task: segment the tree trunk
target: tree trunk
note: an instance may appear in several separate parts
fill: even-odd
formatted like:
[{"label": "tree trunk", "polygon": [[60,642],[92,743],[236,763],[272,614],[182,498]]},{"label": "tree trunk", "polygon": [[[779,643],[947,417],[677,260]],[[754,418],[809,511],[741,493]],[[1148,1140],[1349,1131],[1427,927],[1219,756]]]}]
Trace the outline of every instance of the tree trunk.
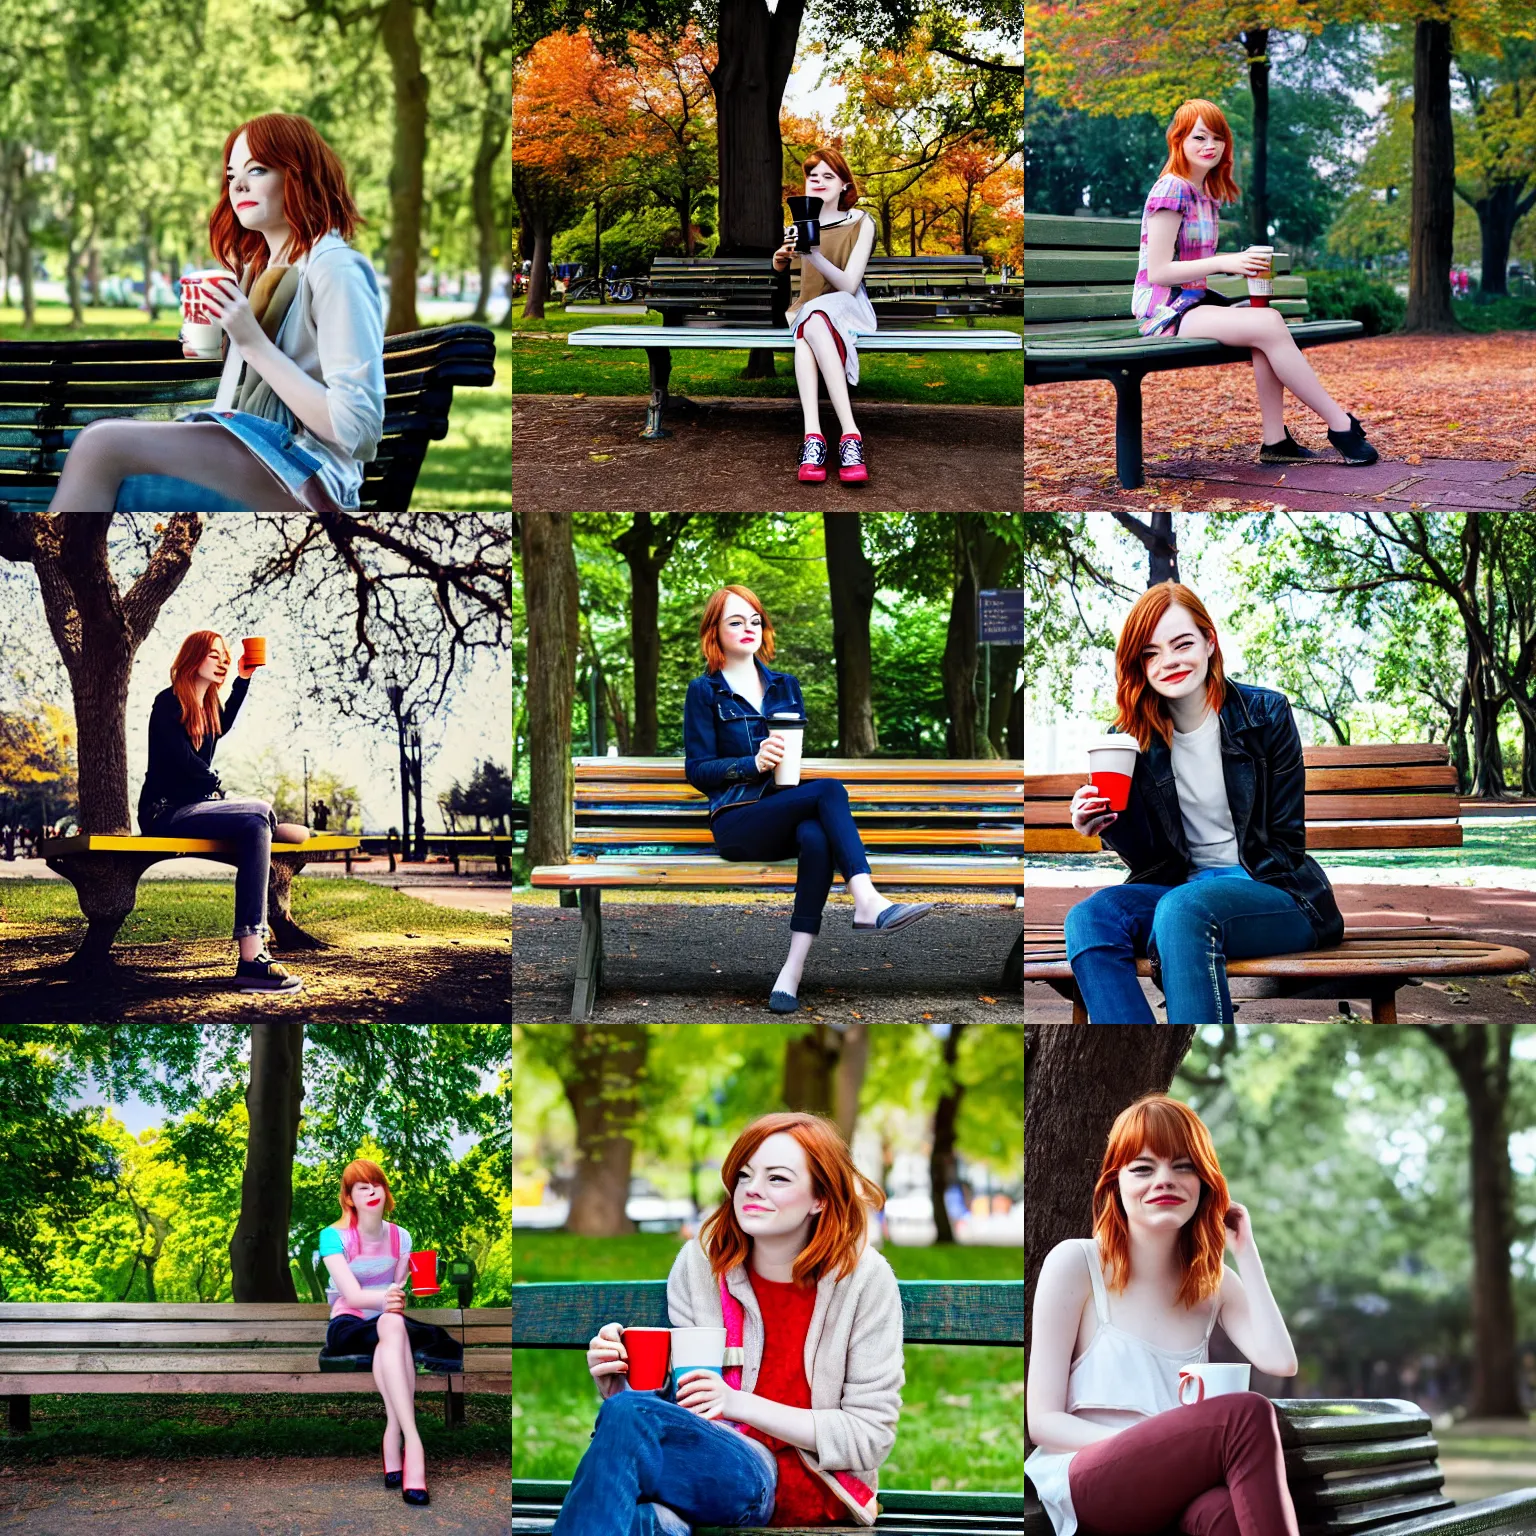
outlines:
[{"label": "tree trunk", "polygon": [[633,1151],[629,1133],[640,1113],[637,1082],[647,1060],[649,1036],[645,1025],[596,1025],[579,1023],[572,1026],[571,1075],[563,1085],[576,1122],[577,1170],[565,1231],[586,1236],[610,1237],[627,1235],[635,1229],[625,1214]]},{"label": "tree trunk", "polygon": [[[493,175],[506,135],[507,119],[504,106],[492,89],[489,75],[482,68],[481,77],[487,91],[487,103],[482,115],[480,139],[472,172],[471,195],[473,214],[477,232],[477,258],[480,281],[480,290],[475,308],[469,319],[475,323],[484,323],[488,318],[488,308],[499,239],[492,192]],[[516,268],[509,265],[509,276]]]},{"label": "tree trunk", "polygon": [[1466,1096],[1471,1142],[1470,1180],[1473,1260],[1472,1291],[1473,1362],[1468,1415],[1476,1419],[1503,1417],[1526,1418],[1519,1393],[1519,1363],[1510,1253],[1514,1218],[1508,1118],[1512,1023],[1466,1026],[1420,1026],[1446,1055]]},{"label": "tree trunk", "polygon": [[823,1024],[806,1026],[804,1034],[787,1042],[784,1061],[782,1095],[786,1108],[831,1116],[850,1145],[854,1133],[861,1090],[867,1066],[869,1042],[866,1025],[856,1020],[842,1026]]},{"label": "tree trunk", "polygon": [[542,319],[545,315],[545,305],[550,288],[551,231],[547,222],[540,218],[534,225],[533,250],[529,280],[523,308],[523,317]]},{"label": "tree trunk", "polygon": [[1023,723],[1024,689],[1021,681],[1013,694],[1008,714],[1006,749],[1005,755],[1010,759],[1022,761],[1024,728]]},{"label": "tree trunk", "polygon": [[942,1045],[942,1059],[946,1075],[946,1085],[935,1108],[929,1163],[930,1193],[936,1230],[935,1243],[953,1245],[956,1240],[945,1202],[946,1191],[958,1178],[955,1150],[958,1111],[966,1088],[954,1076],[960,1038],[967,1027],[964,1023],[951,1024]]},{"label": "tree trunk", "polygon": [[601,234],[602,200],[600,195],[594,199],[594,273],[597,283],[598,304],[603,305],[605,290],[601,257]]},{"label": "tree trunk", "polygon": [[245,1097],[249,1123],[240,1215],[230,1245],[233,1292],[235,1302],[292,1302],[298,1300],[288,1253],[292,1208],[292,1177],[303,1096],[303,1022],[254,1024],[251,1031],[250,1075]]},{"label": "tree trunk", "polygon": [[579,600],[570,511],[527,511],[521,514],[521,546],[527,632],[527,697],[529,718],[530,812],[527,853],[532,865],[561,864],[567,860],[573,823],[573,772],[570,749],[579,630]]},{"label": "tree trunk", "polygon": [[1508,296],[1507,273],[1513,231],[1520,218],[1536,203],[1536,193],[1522,202],[1519,196],[1525,182],[1500,182],[1474,204],[1480,223],[1482,273],[1479,284],[1479,294],[1491,298]]},{"label": "tree trunk", "polygon": [[657,748],[656,688],[659,669],[659,576],[671,554],[675,542],[694,514],[688,513],[666,514],[659,529],[653,525],[651,512],[636,513],[627,532],[612,541],[612,547],[624,557],[630,569],[630,627],[634,690],[634,713],[627,750],[637,755],[656,755]]},{"label": "tree trunk", "polygon": [[990,742],[979,735],[976,690],[978,660],[977,593],[995,587],[1009,560],[1009,546],[987,527],[984,513],[954,513],[954,582],[947,635],[941,666],[949,715],[946,743],[947,755],[952,758],[971,758],[990,754]]},{"label": "tree trunk", "polygon": [[[1024,1193],[1026,1282],[1025,1313],[1029,1317],[1039,1272],[1049,1250],[1065,1239],[1092,1235],[1091,1197],[1111,1125],[1121,1111],[1145,1094],[1166,1092],[1194,1036],[1194,1026],[1098,1026],[1093,1028],[1025,1025],[1025,1094],[1026,1164]],[[1026,1341],[1026,1380],[1029,1345]]]},{"label": "tree trunk", "polygon": [[[992,692],[989,710],[989,735],[996,757],[1022,756],[1022,751],[1016,754],[1009,751],[1005,745],[1005,739],[1009,726],[1009,715],[1016,692],[1015,685],[1019,667],[1023,654],[1023,646],[993,646],[992,651]],[[1020,689],[1019,698],[1022,707],[1022,694]]]},{"label": "tree trunk", "polygon": [[1269,29],[1264,26],[1243,30],[1242,39],[1248,58],[1250,91],[1253,105],[1253,164],[1251,181],[1247,191],[1251,222],[1251,244],[1268,244],[1267,141],[1270,111],[1270,66],[1268,58]]},{"label": "tree trunk", "polygon": [[856,1123],[860,1097],[867,1066],[869,1050],[869,1025],[861,1021],[851,1021],[845,1027],[842,1038],[842,1046],[836,1069],[834,1088],[834,1118],[845,1141],[851,1146]]},{"label": "tree trunk", "polygon": [[424,190],[428,81],[422,70],[419,42],[415,33],[413,0],[386,0],[380,19],[380,31],[390,62],[395,97],[392,156],[389,178],[390,202],[390,234],[387,261],[391,289],[385,335],[395,335],[420,329],[415,302]]},{"label": "tree trunk", "polygon": [[879,741],[873,716],[870,623],[875,591],[875,569],[863,550],[860,513],[823,513],[827,574],[833,621],[833,640],[838,692],[838,749],[841,756],[858,758],[879,752]]},{"label": "tree trunk", "polygon": [[1408,302],[1404,329],[1408,332],[1451,332],[1459,329],[1452,312],[1449,276],[1453,250],[1455,159],[1450,92],[1451,35],[1450,22],[1420,19],[1415,24],[1414,55],[1413,171]]}]

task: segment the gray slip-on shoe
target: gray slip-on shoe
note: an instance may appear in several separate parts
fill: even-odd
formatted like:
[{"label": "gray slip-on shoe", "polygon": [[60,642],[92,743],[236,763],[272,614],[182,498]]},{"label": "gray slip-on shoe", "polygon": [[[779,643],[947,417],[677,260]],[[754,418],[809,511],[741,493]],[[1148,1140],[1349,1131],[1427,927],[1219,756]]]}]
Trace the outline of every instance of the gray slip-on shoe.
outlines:
[{"label": "gray slip-on shoe", "polygon": [[933,910],[931,903],[895,903],[883,910],[873,924],[855,922],[851,925],[855,931],[876,931],[891,932],[918,920]]}]

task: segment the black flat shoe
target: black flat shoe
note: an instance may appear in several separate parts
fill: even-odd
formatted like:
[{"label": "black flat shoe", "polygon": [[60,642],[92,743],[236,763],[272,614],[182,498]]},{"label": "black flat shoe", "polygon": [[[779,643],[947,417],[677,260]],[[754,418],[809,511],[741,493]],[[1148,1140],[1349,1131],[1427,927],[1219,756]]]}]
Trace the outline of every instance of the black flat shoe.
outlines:
[{"label": "black flat shoe", "polygon": [[1349,413],[1350,428],[1342,433],[1329,428],[1327,434],[1330,442],[1339,452],[1346,463],[1363,466],[1377,462],[1379,454],[1366,440],[1363,426],[1354,415]]},{"label": "black flat shoe", "polygon": [[386,1471],[384,1475],[384,1487],[391,1490],[402,1488],[403,1471],[396,1471],[392,1472]]},{"label": "black flat shoe", "polygon": [[1287,428],[1283,439],[1276,443],[1262,443],[1258,461],[1262,464],[1288,464],[1318,459],[1324,456],[1320,452],[1309,449],[1295,441]]},{"label": "black flat shoe", "polygon": [[773,990],[770,995],[769,1005],[771,1010],[780,1014],[789,1014],[801,1011],[797,996],[780,990]]},{"label": "black flat shoe", "polygon": [[405,1487],[402,1491],[403,1502],[416,1506],[425,1506],[431,1503],[427,1488],[414,1489]]}]

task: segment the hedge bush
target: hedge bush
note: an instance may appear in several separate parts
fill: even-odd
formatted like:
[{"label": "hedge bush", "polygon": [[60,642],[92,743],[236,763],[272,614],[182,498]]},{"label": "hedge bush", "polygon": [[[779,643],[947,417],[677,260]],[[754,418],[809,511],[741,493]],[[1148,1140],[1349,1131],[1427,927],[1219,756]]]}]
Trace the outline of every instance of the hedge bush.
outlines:
[{"label": "hedge bush", "polygon": [[1308,320],[1352,319],[1362,322],[1366,335],[1381,335],[1401,329],[1406,313],[1406,301],[1389,282],[1353,272],[1330,272],[1318,271],[1301,274],[1307,278]]}]

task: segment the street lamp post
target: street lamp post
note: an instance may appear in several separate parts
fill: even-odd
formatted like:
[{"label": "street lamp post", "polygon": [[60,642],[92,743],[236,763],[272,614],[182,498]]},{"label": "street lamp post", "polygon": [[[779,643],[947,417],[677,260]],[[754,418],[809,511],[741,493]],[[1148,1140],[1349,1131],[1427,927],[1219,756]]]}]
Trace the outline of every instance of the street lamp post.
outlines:
[{"label": "street lamp post", "polygon": [[310,811],[309,778],[307,758],[307,752],[302,754],[303,758],[304,788],[304,800],[302,821],[307,826],[310,821]]},{"label": "street lamp post", "polygon": [[409,859],[410,845],[409,783],[410,779],[407,751],[406,724],[402,708],[404,691],[392,674],[385,688],[396,723],[399,741],[400,787],[402,813],[400,825],[403,857]]},{"label": "street lamp post", "polygon": [[415,800],[415,825],[416,857],[424,861],[426,857],[426,834],[424,822],[423,791],[423,765],[421,733],[413,718],[410,734],[412,788]]}]

